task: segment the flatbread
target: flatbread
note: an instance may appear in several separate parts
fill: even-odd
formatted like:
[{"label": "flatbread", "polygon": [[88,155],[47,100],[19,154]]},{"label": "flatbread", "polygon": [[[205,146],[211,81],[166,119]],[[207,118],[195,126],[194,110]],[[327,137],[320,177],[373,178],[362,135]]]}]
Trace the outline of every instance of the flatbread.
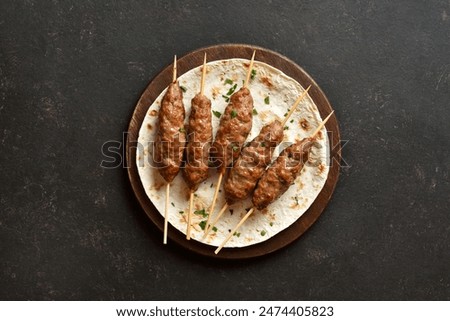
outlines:
[{"label": "flatbread", "polygon": [[[312,149],[309,162],[305,166],[293,185],[276,201],[263,211],[256,211],[241,227],[238,232],[228,242],[225,247],[243,247],[265,241],[290,226],[311,206],[325,184],[329,172],[330,156],[329,140],[324,127],[320,132],[318,141]],[[283,120],[284,116],[304,89],[298,82],[277,69],[262,62],[255,61],[254,65],[255,75],[248,85],[253,97],[255,110],[252,130],[247,141],[254,138],[263,126],[276,119]],[[147,195],[161,215],[164,215],[166,183],[159,173],[157,168],[152,165],[153,146],[158,128],[158,113],[165,89],[149,107],[139,132],[136,160],[139,175]],[[195,214],[192,219],[193,225],[191,238],[200,242],[215,246],[219,246],[229,232],[252,206],[251,197],[229,208],[206,239],[202,240],[203,234],[202,226],[207,218],[205,213],[210,207],[218,175],[216,169],[210,169],[210,177],[198,187],[194,199]],[[204,93],[212,100],[212,110],[222,113],[227,105],[225,96],[231,87],[237,84],[237,90],[241,87],[245,78],[249,62],[241,58],[208,62]],[[289,128],[284,131],[284,141],[274,152],[274,160],[280,151],[294,142],[312,134],[322,120],[317,107],[308,95],[300,104],[286,124]],[[171,185],[168,222],[181,232],[186,234],[186,225],[189,202],[189,190],[180,172]],[[183,99],[186,111],[186,124],[190,111],[190,103],[193,96],[200,91],[201,65],[179,76],[179,84],[186,90]],[[215,215],[225,203],[223,186],[217,200]],[[217,131],[220,119],[213,114],[212,118],[213,134]]]}]

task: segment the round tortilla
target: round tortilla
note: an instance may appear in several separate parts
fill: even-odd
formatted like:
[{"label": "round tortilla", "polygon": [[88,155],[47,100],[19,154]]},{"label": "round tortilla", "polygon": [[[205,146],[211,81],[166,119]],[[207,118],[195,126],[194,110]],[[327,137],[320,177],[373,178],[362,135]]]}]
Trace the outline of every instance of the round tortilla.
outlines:
[{"label": "round tortilla", "polygon": [[[305,166],[293,185],[276,201],[262,211],[257,211],[241,226],[239,230],[228,242],[225,247],[243,247],[265,241],[290,226],[311,206],[325,184],[329,172],[330,156],[329,140],[325,128],[323,128]],[[253,128],[247,140],[252,140],[264,125],[276,119],[283,120],[285,115],[298,97],[305,90],[298,82],[277,69],[262,62],[255,61],[253,69],[257,72],[248,84],[254,100]],[[164,215],[166,181],[159,174],[157,167],[152,166],[153,146],[158,128],[157,120],[162,98],[166,91],[165,89],[149,107],[139,132],[136,160],[139,175],[147,195],[161,215]],[[207,219],[206,213],[210,207],[218,177],[216,169],[210,169],[210,177],[198,187],[194,199],[194,213],[192,219],[193,225],[191,238],[200,242],[214,246],[219,246],[229,232],[252,206],[251,197],[230,207],[204,240],[202,227]],[[229,59],[209,62],[207,68],[204,93],[211,99],[213,111],[222,113],[227,105],[225,97],[231,88],[237,84],[237,90],[241,87],[246,76],[249,61],[242,59]],[[294,142],[312,134],[322,120],[317,107],[310,97],[306,95],[286,124],[288,128],[284,132],[284,140],[274,152],[274,159],[278,156],[279,152]],[[171,184],[168,222],[185,235],[190,192],[180,173]],[[190,111],[190,103],[193,96],[200,91],[201,65],[179,76],[179,83],[185,90],[183,100],[186,111],[186,124]],[[225,203],[223,186],[218,195],[214,217]],[[220,119],[214,114],[212,119],[213,133],[217,131]]]}]

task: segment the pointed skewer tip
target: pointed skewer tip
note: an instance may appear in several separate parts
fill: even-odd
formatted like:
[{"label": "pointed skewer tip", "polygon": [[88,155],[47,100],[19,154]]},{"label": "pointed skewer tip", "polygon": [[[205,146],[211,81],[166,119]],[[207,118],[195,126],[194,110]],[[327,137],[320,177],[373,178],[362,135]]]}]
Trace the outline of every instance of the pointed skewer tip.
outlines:
[{"label": "pointed skewer tip", "polygon": [[311,85],[309,85],[305,91],[299,96],[293,105],[290,109],[288,113],[284,119],[282,123],[283,127],[285,125],[287,121],[292,115],[298,106],[299,104],[308,93],[311,87]]},{"label": "pointed skewer tip", "polygon": [[177,57],[175,54],[174,56],[173,69],[173,73],[172,82],[175,83],[177,79]]},{"label": "pointed skewer tip", "polygon": [[233,229],[228,235],[219,247],[215,250],[215,254],[217,255],[220,251],[226,244],[229,240],[239,228],[249,217],[255,210],[257,208],[253,207],[252,207],[241,220]]},{"label": "pointed skewer tip", "polygon": [[207,55],[205,51],[204,55],[204,59],[202,69],[201,81],[200,90],[200,94],[203,95],[204,91],[205,80],[206,70],[206,59]]},{"label": "pointed skewer tip", "polygon": [[256,54],[256,50],[254,50],[251,58],[249,66],[246,77],[243,87],[244,88],[246,88],[248,85],[253,67],[255,55]]},{"label": "pointed skewer tip", "polygon": [[319,125],[313,134],[309,137],[313,138],[317,137],[316,136],[319,132],[325,125],[332,115],[333,115],[334,111],[334,109]]}]

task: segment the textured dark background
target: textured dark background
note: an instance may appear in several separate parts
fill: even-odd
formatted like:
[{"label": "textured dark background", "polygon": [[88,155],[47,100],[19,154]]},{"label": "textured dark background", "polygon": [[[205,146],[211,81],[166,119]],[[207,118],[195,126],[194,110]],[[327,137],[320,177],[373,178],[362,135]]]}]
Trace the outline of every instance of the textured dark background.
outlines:
[{"label": "textured dark background", "polygon": [[[339,300],[346,299],[450,299],[450,103],[450,3],[446,1],[324,1],[106,1],[67,1],[1,0],[0,9],[0,299],[144,299],[290,299],[294,300],[315,299]],[[317,223],[294,244],[272,255],[256,260],[230,263],[207,260],[184,252],[174,245],[162,246],[160,233],[149,221],[135,199],[124,169],[104,170],[99,166],[102,159],[101,146],[106,140],[121,140],[137,100],[149,81],[171,61],[173,54],[182,55],[197,48],[218,43],[249,43],[275,50],[295,61],[307,70],[323,89],[335,109],[341,128],[342,138],[350,142],[343,148],[343,157],[351,167],[344,168],[332,201]]]}]

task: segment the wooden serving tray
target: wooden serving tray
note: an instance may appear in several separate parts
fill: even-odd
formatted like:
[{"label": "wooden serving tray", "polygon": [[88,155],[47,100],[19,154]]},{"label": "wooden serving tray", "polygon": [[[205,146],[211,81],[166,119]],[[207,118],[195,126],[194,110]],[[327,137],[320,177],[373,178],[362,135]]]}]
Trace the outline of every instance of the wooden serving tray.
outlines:
[{"label": "wooden serving tray", "polygon": [[[340,132],[335,114],[333,114],[326,125],[330,144],[331,167],[325,185],[309,209],[292,225],[266,241],[250,246],[238,248],[223,248],[218,255],[214,254],[215,247],[204,244],[194,240],[187,241],[185,235],[174,228],[169,223],[168,237],[170,242],[175,242],[186,249],[205,256],[224,259],[239,259],[257,257],[273,252],[286,246],[300,237],[319,217],[327,205],[333,193],[338,180],[341,156],[340,151]],[[300,67],[292,61],[276,52],[259,47],[242,44],[224,44],[199,49],[185,55],[177,60],[178,75],[180,75],[202,64],[204,53],[207,53],[208,61],[235,58],[250,59],[253,50],[257,50],[256,60],[264,62],[282,71],[287,75],[295,79],[305,88],[312,84],[309,94],[317,106],[323,119],[333,110],[323,92],[311,77]],[[144,91],[136,106],[129,125],[126,146],[126,158],[129,178],[134,192],[139,202],[148,216],[159,229],[163,231],[164,220],[147,196],[140,180],[136,163],[136,146],[140,128],[150,105],[172,80],[172,64],[165,68],[152,80]]]}]

